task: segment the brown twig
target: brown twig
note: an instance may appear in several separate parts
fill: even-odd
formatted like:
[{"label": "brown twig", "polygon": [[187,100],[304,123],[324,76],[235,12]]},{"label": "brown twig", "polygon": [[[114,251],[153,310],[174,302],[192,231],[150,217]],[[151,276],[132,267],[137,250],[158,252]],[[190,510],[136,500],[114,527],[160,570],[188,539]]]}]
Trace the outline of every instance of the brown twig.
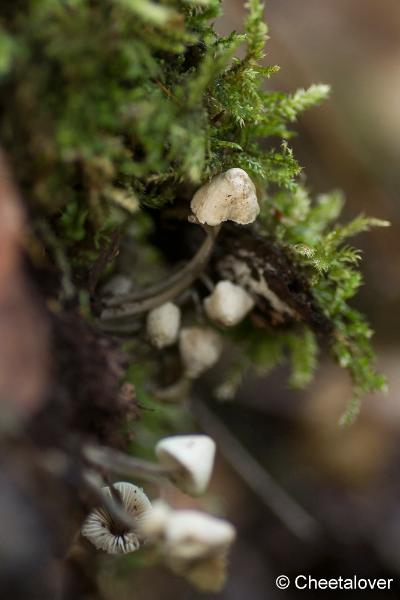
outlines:
[{"label": "brown twig", "polygon": [[160,80],[156,79],[154,81],[157,86],[170,98],[176,101],[177,101],[177,98],[175,96]]},{"label": "brown twig", "polygon": [[83,449],[84,458],[93,466],[107,470],[112,472],[131,477],[144,479],[150,481],[157,481],[168,476],[173,470],[148,461],[133,457],[127,455],[111,448],[100,446],[87,445]]},{"label": "brown twig", "polygon": [[134,316],[148,311],[178,296],[188,288],[203,270],[210,256],[213,249],[215,240],[221,227],[214,227],[204,226],[207,235],[201,246],[196,254],[186,266],[163,282],[155,284],[135,293],[117,297],[104,301],[107,307],[103,312],[101,316],[101,321],[106,321]]}]

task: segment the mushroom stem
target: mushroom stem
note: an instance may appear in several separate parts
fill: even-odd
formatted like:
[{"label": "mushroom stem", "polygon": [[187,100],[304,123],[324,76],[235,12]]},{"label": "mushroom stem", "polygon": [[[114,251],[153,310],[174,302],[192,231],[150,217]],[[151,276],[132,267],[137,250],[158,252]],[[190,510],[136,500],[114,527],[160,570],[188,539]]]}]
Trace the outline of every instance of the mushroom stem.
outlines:
[{"label": "mushroom stem", "polygon": [[162,282],[152,285],[138,292],[119,296],[105,301],[106,308],[101,315],[101,321],[108,321],[137,315],[149,311],[158,306],[173,299],[189,287],[202,271],[209,258],[213,248],[215,240],[220,230],[220,226],[212,227],[202,225],[203,228],[206,233],[206,237],[196,254],[186,266],[166,280]]},{"label": "mushroom stem", "polygon": [[97,484],[95,478],[91,473],[86,471],[82,474],[83,479],[83,483],[86,488],[95,501],[107,511],[115,524],[119,526],[123,529],[133,531],[137,529],[135,520],[131,518],[123,508],[120,502],[115,500],[114,496],[107,496]]},{"label": "mushroom stem", "polygon": [[121,452],[107,447],[101,446],[86,445],[83,449],[83,453],[86,460],[94,466],[102,468],[121,475],[144,479],[150,481],[156,481],[162,478],[170,477],[177,469],[169,468],[141,459],[128,456]]}]

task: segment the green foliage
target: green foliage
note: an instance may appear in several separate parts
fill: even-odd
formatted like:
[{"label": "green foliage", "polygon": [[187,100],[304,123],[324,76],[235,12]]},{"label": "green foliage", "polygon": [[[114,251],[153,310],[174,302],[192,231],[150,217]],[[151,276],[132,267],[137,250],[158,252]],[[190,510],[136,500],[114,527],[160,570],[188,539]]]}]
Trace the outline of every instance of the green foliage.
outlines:
[{"label": "green foliage", "polygon": [[[117,184],[121,194],[125,190],[145,204],[158,207],[173,200],[178,182],[197,184],[205,178],[232,165],[244,166],[255,179],[290,187],[300,169],[286,145],[265,152],[260,141],[267,136],[289,137],[287,126],[301,112],[327,95],[326,86],[313,86],[307,91],[301,90],[289,96],[263,90],[263,81],[276,71],[276,67],[261,67],[267,30],[262,18],[262,3],[250,1],[245,34],[219,37],[208,22],[219,14],[219,3],[214,0],[183,2],[171,0],[162,4],[140,0],[109,0],[100,4],[84,0],[57,3],[31,1],[21,11],[10,8],[2,23],[0,42],[0,69],[8,75],[0,81],[5,104],[0,129],[2,140],[11,148],[27,194],[32,203],[56,218],[67,204],[85,205],[87,237],[103,225],[110,201],[109,190]],[[234,55],[239,45],[247,45],[246,56],[240,61]]]},{"label": "green foliage", "polygon": [[[357,267],[360,253],[345,244],[346,238],[381,222],[361,217],[344,226],[332,225],[339,216],[344,201],[338,193],[321,196],[314,203],[299,178],[301,170],[287,141],[293,134],[291,126],[302,112],[325,99],[330,91],[326,85],[312,85],[309,89],[287,94],[266,89],[265,83],[279,68],[263,64],[267,29],[263,17],[263,3],[258,0],[247,1],[248,16],[243,33],[219,36],[210,22],[221,14],[219,0],[106,0],[97,3],[90,0],[28,0],[4,3],[0,9],[0,91],[1,95],[0,138],[10,155],[35,226],[62,272],[70,294],[71,269],[89,270],[116,230],[124,232],[134,223],[141,224],[139,206],[160,209],[178,198],[189,203],[194,188],[209,177],[231,167],[243,167],[256,182],[263,207],[258,228],[293,249],[293,255],[307,275],[314,296],[334,327],[331,346],[334,358],[351,372],[356,400],[367,391],[383,388],[383,379],[374,371],[369,326],[348,303],[362,282]],[[261,333],[247,329],[237,340],[243,352],[231,374],[232,385],[240,383],[242,370],[252,363],[266,370],[290,355],[292,362],[291,384],[297,387],[308,384],[315,367],[317,348],[315,337],[307,327],[288,332]],[[236,57],[239,46],[244,48],[243,58]]]},{"label": "green foliage", "polygon": [[[304,187],[298,187],[295,196],[297,202],[293,204],[293,197],[285,193],[277,193],[269,202],[276,210],[264,215],[263,227],[274,231],[278,239],[287,244],[296,252],[300,264],[305,268],[315,296],[319,305],[332,322],[334,329],[331,341],[332,355],[342,367],[348,369],[353,382],[354,396],[341,420],[342,423],[349,423],[354,419],[358,411],[360,398],[366,393],[385,390],[386,385],[385,378],[374,369],[375,358],[370,340],[373,333],[362,315],[347,302],[356,294],[362,282],[361,273],[356,269],[360,259],[360,251],[346,244],[348,238],[370,229],[375,226],[387,226],[388,222],[360,215],[345,225],[334,224],[342,208],[343,198],[337,192],[321,195],[314,204]],[[273,216],[279,214],[279,219]]]},{"label": "green foliage", "polygon": [[245,373],[254,370],[258,376],[265,376],[273,369],[286,362],[290,362],[291,372],[289,378],[289,386],[294,389],[303,389],[311,382],[317,365],[318,345],[315,334],[307,327],[298,328],[293,331],[284,331],[268,333],[262,330],[248,328],[246,323],[236,329],[232,336],[235,350],[235,354],[222,383],[215,390],[216,397],[222,401],[230,400],[234,397],[243,380]]},{"label": "green foliage", "polygon": [[307,329],[297,335],[291,335],[289,339],[289,347],[292,370],[290,381],[291,386],[296,389],[301,389],[307,386],[312,380],[317,363],[318,347],[315,335],[311,330]]},{"label": "green foliage", "polygon": [[5,76],[11,68],[15,46],[12,36],[8,35],[0,26],[0,77]]}]

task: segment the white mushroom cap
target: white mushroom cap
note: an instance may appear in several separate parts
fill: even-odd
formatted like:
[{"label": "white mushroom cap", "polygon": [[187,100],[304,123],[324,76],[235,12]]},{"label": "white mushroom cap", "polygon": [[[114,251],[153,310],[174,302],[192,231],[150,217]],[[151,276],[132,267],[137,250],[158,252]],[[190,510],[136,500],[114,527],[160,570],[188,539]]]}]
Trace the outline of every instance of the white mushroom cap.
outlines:
[{"label": "white mushroom cap", "polygon": [[236,536],[235,528],[227,521],[193,510],[174,510],[161,499],[154,503],[152,510],[147,513],[140,525],[141,532],[144,537],[158,544],[165,561],[174,572],[184,577],[191,583],[204,591],[219,591],[225,583],[227,567],[227,556],[229,548]]},{"label": "white mushroom cap", "polygon": [[191,210],[199,222],[205,224],[212,226],[218,225],[225,221],[230,220],[240,224],[248,224],[253,222],[257,217],[260,211],[257,199],[255,186],[247,173],[242,168],[232,168],[218,175],[202,186],[194,195],[191,202]]},{"label": "white mushroom cap", "polygon": [[181,320],[181,312],[178,306],[171,302],[167,302],[149,312],[147,318],[147,332],[151,342],[155,346],[160,349],[175,343],[177,339]]},{"label": "white mushroom cap", "polygon": [[195,510],[177,510],[172,511],[167,521],[164,536],[164,546],[165,552],[171,560],[195,560],[217,553],[215,552],[226,551],[233,542],[236,535],[235,529],[230,523],[223,519],[217,518]]},{"label": "white mushroom cap", "polygon": [[217,323],[227,326],[234,326],[240,322],[254,306],[254,301],[250,295],[241,287],[227,280],[223,280],[218,282],[211,295],[204,299],[204,304],[205,310],[209,318]]},{"label": "white mushroom cap", "polygon": [[185,369],[185,375],[190,379],[198,377],[205,371],[212,367],[218,360],[222,351],[222,341],[219,335],[211,329],[196,327],[189,327],[181,330],[179,343],[181,356]]},{"label": "white mushroom cap", "polygon": [[[111,516],[105,508],[99,507],[94,510],[90,513],[82,527],[81,532],[96,548],[110,554],[120,554],[134,552],[140,547],[140,541],[137,533],[132,531],[118,532],[113,530],[113,522]],[[130,483],[124,482],[116,482],[113,487],[120,493],[123,509],[133,518],[137,521],[139,527],[141,521],[149,510],[151,510],[151,504],[148,498],[142,489]],[[105,494],[112,497],[111,489],[107,486],[102,488]]]},{"label": "white mushroom cap", "polygon": [[188,435],[186,436],[173,436],[165,438],[159,441],[156,446],[155,451],[160,463],[168,468],[176,469],[171,476],[171,480],[181,489],[187,493],[195,496],[203,494],[207,489],[213,469],[216,446],[214,441],[209,437],[205,435]]}]

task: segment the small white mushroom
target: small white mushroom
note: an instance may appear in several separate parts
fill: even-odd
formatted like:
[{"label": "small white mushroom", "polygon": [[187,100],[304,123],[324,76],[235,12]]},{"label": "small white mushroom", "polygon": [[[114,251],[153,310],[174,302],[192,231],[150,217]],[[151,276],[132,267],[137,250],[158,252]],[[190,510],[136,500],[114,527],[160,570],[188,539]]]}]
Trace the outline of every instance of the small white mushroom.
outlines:
[{"label": "small white mushroom", "polygon": [[160,349],[175,343],[177,339],[181,320],[181,312],[178,306],[171,302],[167,302],[149,312],[147,318],[147,332],[150,340],[153,345]]},{"label": "small white mushroom", "polygon": [[230,220],[240,224],[248,224],[253,222],[257,217],[260,211],[257,199],[255,186],[247,173],[242,168],[232,168],[218,175],[202,186],[194,195],[191,202],[191,210],[200,223],[215,226],[219,225],[225,221]]},{"label": "small white mushroom", "polygon": [[235,529],[228,521],[194,510],[177,510],[171,512],[166,524],[164,542],[165,551],[169,558],[173,560],[196,560],[223,550],[226,551],[233,542],[236,536]]},{"label": "small white mushroom", "polygon": [[219,335],[211,329],[196,327],[189,327],[181,330],[179,343],[180,347],[180,352],[185,371],[185,376],[191,379],[197,378],[205,371],[212,367],[218,360],[222,351],[222,341]]},{"label": "small white mushroom", "polygon": [[[128,530],[122,527],[117,527],[107,510],[99,506],[90,513],[82,527],[81,531],[82,535],[86,538],[98,549],[110,554],[121,554],[133,552],[139,549],[140,545],[140,540],[137,532]],[[137,523],[139,528],[142,520],[151,509],[151,504],[148,498],[142,489],[130,483],[124,482],[116,482],[114,487],[120,495],[122,506],[126,513],[134,519]],[[102,488],[105,494],[112,497],[111,489],[107,486]]]},{"label": "small white mushroom", "polygon": [[235,528],[227,521],[193,510],[172,511],[167,523],[163,550],[168,566],[176,573],[184,577],[192,584],[204,591],[219,591],[223,586],[226,579],[228,551],[236,536]]},{"label": "small white mushroom", "polygon": [[188,561],[200,559],[222,551],[227,551],[233,542],[236,536],[235,528],[227,521],[196,510],[175,510],[161,500],[156,500],[153,505],[152,509],[146,513],[140,524],[140,533],[152,542],[160,543],[162,552],[171,559]]},{"label": "small white mushroom", "polygon": [[207,489],[211,476],[213,468],[216,448],[215,443],[211,438],[205,435],[189,435],[185,436],[171,436],[163,439],[158,442],[155,449],[156,454],[161,465],[171,469],[170,479],[181,489],[187,493],[194,496],[203,494]]},{"label": "small white mushroom", "polygon": [[204,308],[209,318],[215,322],[227,326],[235,326],[243,319],[254,306],[254,301],[250,295],[241,287],[227,280],[223,280],[218,282],[211,295],[204,299]]},{"label": "small white mushroom", "polygon": [[152,510],[148,512],[141,522],[140,528],[142,535],[151,542],[157,544],[168,566],[176,573],[184,577],[191,583],[204,591],[219,591],[225,583],[226,576],[228,551],[236,536],[235,528],[227,521],[193,510],[174,510],[163,501],[158,500],[154,504]]}]

